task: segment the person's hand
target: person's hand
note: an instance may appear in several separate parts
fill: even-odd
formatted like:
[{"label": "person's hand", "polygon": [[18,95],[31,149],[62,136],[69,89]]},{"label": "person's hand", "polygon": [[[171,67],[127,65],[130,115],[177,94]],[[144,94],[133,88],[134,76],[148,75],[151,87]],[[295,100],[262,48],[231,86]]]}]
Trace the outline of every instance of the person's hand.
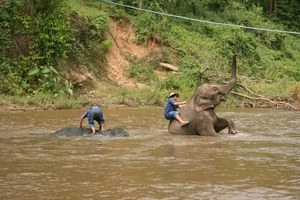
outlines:
[{"label": "person's hand", "polygon": [[177,106],[180,108],[184,107],[186,104],[186,102],[181,102],[181,105]]},{"label": "person's hand", "polygon": [[82,128],[82,125],[79,125],[78,128]]}]

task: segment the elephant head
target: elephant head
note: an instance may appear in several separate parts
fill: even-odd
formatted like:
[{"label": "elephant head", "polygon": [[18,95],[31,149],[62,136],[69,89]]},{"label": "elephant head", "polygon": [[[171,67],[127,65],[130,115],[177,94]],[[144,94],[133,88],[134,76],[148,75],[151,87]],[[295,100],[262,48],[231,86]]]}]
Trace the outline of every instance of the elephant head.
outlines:
[{"label": "elephant head", "polygon": [[233,88],[236,82],[236,58],[237,54],[234,54],[232,62],[232,68],[230,81],[224,85],[211,85],[205,84],[198,86],[194,93],[192,97],[183,108],[180,109],[180,117],[184,120],[189,121],[189,124],[182,127],[180,123],[175,119],[170,121],[169,126],[169,132],[175,134],[185,134],[206,135],[217,136],[217,133],[227,127],[229,133],[234,134],[238,132],[235,128],[234,124],[231,120],[223,118],[219,118],[214,112],[214,108],[224,101],[223,96],[230,92]]},{"label": "elephant head", "polygon": [[230,92],[234,86],[236,82],[236,58],[237,54],[235,53],[233,57],[232,66],[231,77],[229,82],[225,85],[211,85],[205,84],[201,85],[196,89],[192,98],[194,106],[195,111],[199,112],[205,110],[209,108],[214,108],[219,105],[223,100],[224,102],[223,96]]}]

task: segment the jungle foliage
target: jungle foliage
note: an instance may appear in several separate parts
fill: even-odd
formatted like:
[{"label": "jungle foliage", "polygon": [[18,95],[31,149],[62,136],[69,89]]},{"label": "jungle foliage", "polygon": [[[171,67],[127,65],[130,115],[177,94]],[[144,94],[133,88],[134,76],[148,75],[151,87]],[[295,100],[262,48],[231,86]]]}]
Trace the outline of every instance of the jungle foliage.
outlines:
[{"label": "jungle foliage", "polygon": [[[250,88],[260,93],[275,95],[288,95],[290,90],[298,85],[300,80],[299,72],[300,56],[300,35],[239,28],[198,22],[191,20],[181,19],[160,15],[156,13],[146,12],[126,7],[110,6],[109,11],[120,18],[129,18],[136,31],[138,43],[146,43],[154,38],[159,38],[156,42],[166,47],[170,55],[175,54],[177,58],[175,63],[170,63],[178,66],[181,70],[181,75],[168,74],[165,80],[156,84],[160,89],[185,91],[191,88],[195,88],[198,84],[206,82],[215,83],[223,83],[228,77],[222,75],[229,72],[231,59],[234,52],[238,52],[238,73]],[[115,0],[114,2],[157,12],[216,22],[276,30],[300,31],[299,13],[300,1],[292,0],[283,2],[267,0],[228,0],[224,1],[214,0],[190,0],[186,1],[176,0]],[[276,85],[275,90],[270,91],[268,84]],[[209,70],[204,70],[209,65]],[[90,0],[91,3],[96,1]]]},{"label": "jungle foliage", "polygon": [[[1,80],[0,94],[12,95],[35,94],[45,94],[55,96],[66,94],[73,95],[73,90],[71,80],[63,80],[62,75],[62,68],[60,64],[65,62],[77,64],[86,63],[95,72],[105,69],[103,63],[106,54],[110,47],[111,42],[106,39],[105,35],[108,29],[108,20],[107,15],[99,11],[97,14],[81,16],[74,10],[70,10],[69,2],[64,0],[3,0],[0,4],[0,43],[1,47],[0,52],[0,76]],[[95,65],[100,66],[101,69],[93,67]]]},{"label": "jungle foliage", "polygon": [[[279,94],[289,94],[294,98],[298,97],[300,77],[299,63],[300,57],[300,35],[254,30],[196,22],[191,20],[175,18],[111,4],[98,0],[1,0],[0,5],[0,79],[0,94],[16,95],[33,94],[45,94],[56,96],[65,94],[72,95],[73,91],[71,80],[63,80],[61,63],[84,64],[98,76],[105,75],[105,57],[111,46],[112,42],[107,37],[110,16],[120,24],[125,20],[133,25],[137,36],[136,43],[142,45],[152,40],[164,47],[160,52],[150,52],[147,58],[133,61],[133,65],[129,70],[130,77],[135,77],[144,83],[154,86],[154,93],[167,93],[171,90],[184,91],[190,91],[198,85],[205,82],[214,83],[222,83],[227,80],[232,54],[238,52],[238,69],[239,79],[247,83],[248,87],[260,93],[267,93],[272,96]],[[116,2],[153,11],[215,22],[279,30],[300,31],[299,15],[300,11],[300,2],[296,0],[279,1],[275,0],[159,0],[113,0]],[[178,66],[182,72],[179,76],[169,73],[165,79],[160,81],[156,76],[153,69],[160,69],[157,62],[167,62]],[[157,100],[149,100],[149,102],[157,102]],[[163,56],[153,56],[155,54]]]},{"label": "jungle foliage", "polygon": [[[62,0],[47,1],[41,0],[28,1],[16,0],[5,0],[1,2],[0,11],[0,21],[1,41],[0,62],[0,69],[1,83],[0,92],[13,95],[25,93],[52,93],[56,95],[63,93],[61,86],[61,78],[57,69],[58,59],[65,59],[73,40],[72,36],[72,30],[69,25],[69,20],[67,16],[67,8]],[[71,92],[70,87],[67,91]]]}]

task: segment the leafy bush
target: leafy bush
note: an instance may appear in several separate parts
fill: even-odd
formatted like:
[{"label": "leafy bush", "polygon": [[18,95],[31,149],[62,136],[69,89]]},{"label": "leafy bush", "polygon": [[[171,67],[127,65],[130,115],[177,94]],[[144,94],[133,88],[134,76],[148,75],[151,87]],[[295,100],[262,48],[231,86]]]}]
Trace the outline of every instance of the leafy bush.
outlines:
[{"label": "leafy bush", "polygon": [[68,61],[77,64],[79,63],[88,66],[89,69],[94,72],[96,76],[105,75],[106,70],[105,66],[106,62],[106,54],[110,49],[113,43],[109,40],[107,40],[107,36],[106,34],[109,28],[108,23],[108,15],[102,12],[92,13],[85,13],[85,15],[82,15],[76,12],[72,12],[70,16],[71,16],[71,27],[75,30],[73,38],[77,38],[72,45],[72,49],[68,54]]},{"label": "leafy bush", "polygon": [[23,93],[22,89],[20,86],[22,82],[22,77],[21,79],[20,75],[15,72],[11,71],[11,66],[7,63],[3,63],[1,64],[0,65],[0,80],[1,78],[0,87],[0,94],[13,95],[19,95]]},{"label": "leafy bush", "polygon": [[201,69],[201,66],[199,62],[192,56],[186,56],[182,58],[179,63],[179,67],[180,71],[184,72],[185,71],[193,69]]},{"label": "leafy bush", "polygon": [[[15,0],[6,0],[0,5],[1,12],[0,19],[6,27],[1,27],[1,31],[5,40],[4,47],[10,47],[13,43],[15,48],[3,48],[0,54],[1,61],[7,63],[9,76],[20,76],[23,81],[15,82],[15,86],[6,87],[8,93],[16,93],[15,87],[20,87],[22,92],[34,92],[42,91],[48,93],[55,93],[62,88],[60,84],[52,84],[47,86],[48,81],[57,83],[58,73],[48,73],[46,69],[54,68],[58,67],[57,59],[64,59],[72,41],[71,35],[72,31],[69,25],[66,9],[64,2],[60,0],[48,1],[39,0],[35,1]],[[35,72],[33,77],[28,72]],[[1,71],[5,71],[2,67]]]},{"label": "leafy bush", "polygon": [[156,83],[158,84],[158,88],[161,90],[168,90],[170,91],[177,90],[177,91],[181,89],[180,81],[180,77],[176,75],[169,73],[168,73],[164,80],[159,82],[160,83]]},{"label": "leafy bush", "polygon": [[288,94],[295,100],[299,102],[300,102],[300,82],[297,82],[293,84],[287,89]]},{"label": "leafy bush", "polygon": [[[134,23],[134,25],[137,37],[137,43],[139,44],[143,42],[148,42],[149,39],[157,37],[157,35],[161,35],[164,30],[167,30],[168,25],[168,21],[166,17],[161,15],[158,15],[146,12],[142,12],[136,19]],[[158,3],[151,3],[148,9],[153,10],[160,12],[164,12],[161,8]]]},{"label": "leafy bush", "polygon": [[148,66],[134,65],[135,66],[131,66],[128,71],[129,71],[129,77],[132,78],[136,78],[137,81],[141,83],[149,84],[153,82],[153,81],[157,79],[157,76],[154,71],[152,67],[150,66]]}]

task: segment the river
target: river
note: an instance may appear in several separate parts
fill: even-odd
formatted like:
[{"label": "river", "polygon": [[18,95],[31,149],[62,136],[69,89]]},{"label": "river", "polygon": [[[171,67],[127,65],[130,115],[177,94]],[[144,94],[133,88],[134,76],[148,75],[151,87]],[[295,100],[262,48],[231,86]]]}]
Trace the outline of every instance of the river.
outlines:
[{"label": "river", "polygon": [[[131,135],[127,138],[112,138],[100,136],[74,137],[57,137],[49,134],[65,127],[78,126],[79,119],[85,110],[70,110],[38,111],[1,114],[0,119],[0,199],[6,200],[59,199],[88,199],[92,200],[101,199],[141,199],[145,200],[156,199],[178,200],[183,199],[231,199],[235,200],[258,199],[300,199],[300,112],[283,111],[264,109],[220,108],[216,110],[218,116],[233,119],[239,132],[237,135],[228,135],[225,129],[219,137],[185,136],[167,133],[168,121],[163,118],[163,108],[145,108],[133,109],[104,109],[105,124],[106,128],[121,127]],[[87,119],[83,124],[87,128]]]}]

